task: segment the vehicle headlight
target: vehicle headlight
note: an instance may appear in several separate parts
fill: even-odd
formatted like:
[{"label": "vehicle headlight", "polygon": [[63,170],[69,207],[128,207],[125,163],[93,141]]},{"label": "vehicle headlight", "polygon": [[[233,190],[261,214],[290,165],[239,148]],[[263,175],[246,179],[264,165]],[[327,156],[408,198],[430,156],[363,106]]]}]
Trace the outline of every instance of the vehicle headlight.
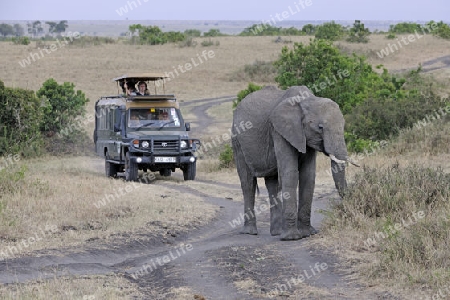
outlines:
[{"label": "vehicle headlight", "polygon": [[142,145],[143,148],[148,148],[150,145],[148,141],[143,141],[141,145]]},{"label": "vehicle headlight", "polygon": [[181,141],[180,145],[182,149],[183,148],[187,148],[188,146],[187,142],[185,141]]}]

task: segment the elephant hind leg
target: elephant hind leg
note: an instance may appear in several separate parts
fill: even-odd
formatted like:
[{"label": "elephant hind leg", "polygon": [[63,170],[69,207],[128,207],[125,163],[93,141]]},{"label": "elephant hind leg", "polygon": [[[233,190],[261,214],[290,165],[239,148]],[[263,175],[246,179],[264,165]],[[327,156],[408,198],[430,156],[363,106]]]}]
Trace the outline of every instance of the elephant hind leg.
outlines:
[{"label": "elephant hind leg", "polygon": [[244,199],[244,216],[243,214],[244,222],[244,226],[239,233],[246,234],[257,235],[258,233],[256,223],[256,217],[254,209],[255,203],[255,193],[257,182],[256,177],[251,177],[249,176],[246,181],[242,182],[241,180],[241,185],[243,193]]},{"label": "elephant hind leg", "polygon": [[282,231],[282,205],[281,196],[278,194],[281,189],[278,182],[278,175],[270,176],[264,177],[265,181],[265,184],[269,194],[270,208],[270,232],[272,236],[280,235]]}]

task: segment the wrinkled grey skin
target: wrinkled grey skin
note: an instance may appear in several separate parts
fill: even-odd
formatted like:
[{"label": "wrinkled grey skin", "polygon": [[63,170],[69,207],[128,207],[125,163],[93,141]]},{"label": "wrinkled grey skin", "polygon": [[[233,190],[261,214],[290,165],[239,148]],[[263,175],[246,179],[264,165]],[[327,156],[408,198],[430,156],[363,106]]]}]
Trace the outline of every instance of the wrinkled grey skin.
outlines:
[{"label": "wrinkled grey skin", "polygon": [[[281,240],[296,240],[315,234],[316,230],[311,225],[311,206],[315,184],[316,160],[316,150],[335,157],[340,160],[346,160],[348,155],[344,137],[344,118],[337,104],[329,99],[315,97],[307,87],[297,86],[284,91],[270,86],[251,94],[241,101],[234,112],[232,130],[232,144],[238,173],[240,178],[244,199],[245,224],[240,233],[257,234],[256,218],[254,210],[255,200],[256,178],[263,177],[270,196],[270,231],[272,235],[281,235]],[[345,177],[345,164],[332,162],[333,179],[341,196],[347,187]],[[251,122],[252,128],[244,130],[242,124]],[[283,197],[277,199],[279,191]]]}]

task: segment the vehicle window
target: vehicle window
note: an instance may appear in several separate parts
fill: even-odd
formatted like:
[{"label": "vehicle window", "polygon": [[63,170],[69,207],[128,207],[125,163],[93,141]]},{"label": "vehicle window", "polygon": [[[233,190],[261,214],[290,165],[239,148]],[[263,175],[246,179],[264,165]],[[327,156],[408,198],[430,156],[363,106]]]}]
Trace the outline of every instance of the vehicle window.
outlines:
[{"label": "vehicle window", "polygon": [[151,122],[162,125],[166,123],[165,127],[180,127],[180,121],[179,117],[175,108],[171,107],[154,107],[156,108],[134,109],[130,109],[128,119],[129,117],[129,127],[138,127]]}]

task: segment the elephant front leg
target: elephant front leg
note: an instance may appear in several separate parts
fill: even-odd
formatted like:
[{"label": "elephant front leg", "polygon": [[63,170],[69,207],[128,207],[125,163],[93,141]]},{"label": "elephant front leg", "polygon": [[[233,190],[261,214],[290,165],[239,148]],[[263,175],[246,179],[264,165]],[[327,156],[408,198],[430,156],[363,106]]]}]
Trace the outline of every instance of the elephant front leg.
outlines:
[{"label": "elephant front leg", "polygon": [[313,196],[315,185],[316,161],[316,151],[308,147],[305,154],[300,156],[299,161],[299,190],[298,188],[299,196],[298,219],[298,227],[301,232],[308,233],[308,236],[316,234],[317,230],[311,225],[311,213]]},{"label": "elephant front leg", "polygon": [[281,196],[278,195],[279,191],[278,175],[274,175],[276,176],[271,176],[265,177],[265,184],[269,194],[270,208],[270,232],[272,236],[280,235],[282,231],[282,205]]},{"label": "elephant front leg", "polygon": [[[282,198],[283,204],[282,208],[283,212],[283,228],[281,236],[281,240],[297,240],[309,236],[309,231],[299,230],[298,227],[298,208],[297,197],[298,171],[299,170],[295,169],[284,175],[288,176],[283,177],[282,184]],[[295,180],[295,183],[290,182],[292,178]],[[283,182],[287,181],[286,184]]]},{"label": "elephant front leg", "polygon": [[282,189],[281,197],[283,203],[282,207],[283,223],[283,227],[281,235],[281,240],[297,240],[307,236],[304,232],[300,232],[297,227],[298,217],[298,210],[297,191],[299,175],[298,168],[298,157],[299,153],[297,149],[291,146],[291,144],[275,131],[272,131],[278,171]]}]

